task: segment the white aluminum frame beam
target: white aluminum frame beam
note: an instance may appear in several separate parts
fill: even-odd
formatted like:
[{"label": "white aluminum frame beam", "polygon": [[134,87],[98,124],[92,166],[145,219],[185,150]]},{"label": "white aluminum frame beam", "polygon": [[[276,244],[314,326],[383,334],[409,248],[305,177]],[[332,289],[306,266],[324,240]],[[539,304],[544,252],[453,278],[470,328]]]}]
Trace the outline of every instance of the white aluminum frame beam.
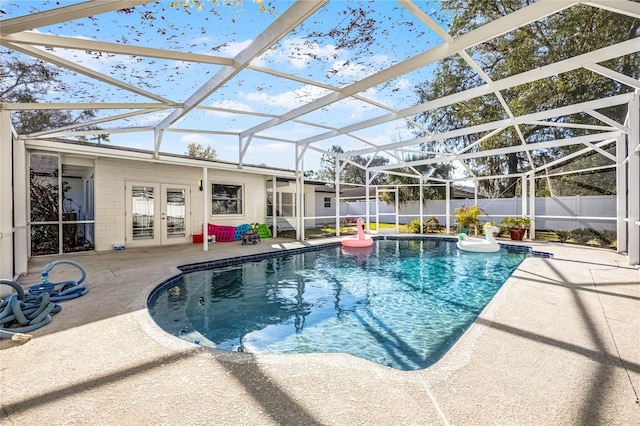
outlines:
[{"label": "white aluminum frame beam", "polygon": [[526,124],[534,125],[552,127],[558,127],[580,129],[591,130],[604,131],[608,131],[616,129],[610,126],[592,125],[573,123],[564,122],[542,121],[533,121]]},{"label": "white aluminum frame beam", "polygon": [[598,64],[585,64],[584,68],[597,73],[603,76],[619,82],[635,89],[640,89],[640,81],[628,76],[600,65]]},{"label": "white aluminum frame beam", "polygon": [[[627,93],[606,98],[598,99],[540,112],[529,114],[511,119],[501,120],[469,127],[450,131],[435,135],[427,136],[411,140],[394,143],[385,145],[388,149],[389,147],[398,148],[405,146],[414,145],[439,139],[453,138],[497,129],[501,127],[510,126],[521,124],[527,124],[532,121],[536,121],[563,116],[585,111],[589,109],[604,108],[612,106],[621,105],[627,103],[633,95],[632,93]],[[353,150],[339,155],[341,157],[370,154],[376,150],[370,149]],[[421,164],[419,162],[411,164]]]},{"label": "white aluminum frame beam", "polygon": [[628,213],[628,254],[629,264],[634,265],[640,265],[640,157],[640,153],[637,148],[640,148],[640,90],[637,90],[629,104],[629,113],[628,122],[631,131],[628,136],[628,174],[627,179],[628,203],[627,207]]},{"label": "white aluminum frame beam", "polygon": [[77,73],[82,74],[94,79],[141,96],[158,101],[166,105],[171,105],[176,103],[163,97],[126,83],[119,79],[111,77],[80,65],[76,63],[59,57],[51,53],[35,47],[20,45],[16,45],[0,40],[0,44],[4,46],[50,63],[73,71]]},{"label": "white aluminum frame beam", "polygon": [[104,52],[121,55],[190,62],[200,63],[225,66],[232,66],[234,62],[232,58],[185,52],[127,44],[115,43],[85,39],[31,32],[24,32],[20,33],[2,36],[3,41],[9,43],[14,46],[21,45],[52,47],[73,50]]},{"label": "white aluminum frame beam", "polygon": [[629,129],[623,124],[621,124],[610,118],[596,111],[590,110],[586,110],[585,112],[595,118],[609,125],[613,128],[617,129],[625,133],[629,133]]},{"label": "white aluminum frame beam", "polygon": [[[582,155],[592,151],[592,147],[588,147],[579,151],[569,154],[561,158],[552,161],[543,165],[537,167],[533,172],[538,172],[547,169],[556,165],[561,164],[571,159]],[[601,148],[615,141],[617,139],[608,139],[595,144],[596,147]]]},{"label": "white aluminum frame beam", "polygon": [[13,206],[13,192],[11,183],[13,178],[12,138],[10,113],[7,111],[0,111],[0,180],[7,185],[0,194],[0,277],[8,279],[12,279],[14,275],[14,251]]},{"label": "white aluminum frame beam", "polygon": [[256,133],[286,122],[361,92],[397,77],[428,65],[449,56],[509,32],[522,26],[565,9],[577,3],[576,1],[562,0],[554,1],[541,1],[523,8],[503,17],[490,22],[459,37],[452,43],[445,43],[428,50],[406,60],[360,80],[343,88],[339,93],[332,93],[300,107],[292,110],[276,118],[245,130],[242,134],[243,137],[249,134]]},{"label": "white aluminum frame beam", "polygon": [[[247,67],[252,60],[259,56],[285,36],[298,25],[326,4],[328,0],[313,2],[298,1],[290,7],[244,49],[234,57],[234,66],[226,66],[219,71],[198,89],[183,103],[182,107],[175,110],[155,127],[157,131],[163,129],[173,124],[197,106],[242,70]],[[161,141],[156,141],[155,152],[158,156]],[[249,134],[244,132],[239,135],[242,140]]]},{"label": "white aluminum frame beam", "polygon": [[640,3],[635,2],[631,1],[621,0],[590,0],[582,3],[590,6],[599,8],[613,12],[626,15],[640,20]]},{"label": "white aluminum frame beam", "polygon": [[68,21],[89,17],[121,9],[133,7],[142,4],[147,3],[151,0],[101,0],[99,1],[88,1],[70,6],[66,6],[15,18],[4,21],[0,27],[0,35],[3,37],[7,35],[46,26],[54,25]]},{"label": "white aluminum frame beam", "polygon": [[61,110],[74,110],[95,109],[99,109],[103,110],[108,109],[146,109],[157,110],[168,109],[177,105],[178,104],[145,103],[0,103],[0,109],[13,111],[26,110],[50,110],[54,109]]},{"label": "white aluminum frame beam", "polygon": [[[50,129],[25,135],[25,137],[44,137],[53,133],[69,130],[80,127],[92,126],[104,123],[132,117],[139,115],[143,115],[149,113],[158,111],[154,109],[152,110],[146,110],[134,111],[126,113],[88,121],[60,127],[55,129]],[[102,131],[94,130],[94,133],[98,133],[102,134]]]},{"label": "white aluminum frame beam", "polygon": [[[519,145],[494,149],[490,150],[463,154],[456,156],[448,156],[417,161],[411,164],[418,165],[422,165],[433,164],[452,161],[456,159],[466,159],[479,158],[483,157],[501,155],[518,152],[552,148],[571,145],[582,144],[589,142],[596,142],[605,139],[615,138],[620,133],[616,132],[601,133],[571,138],[572,139],[562,139],[528,144],[525,146]],[[387,166],[370,167],[370,170],[386,170]]]},{"label": "white aluminum frame beam", "polygon": [[303,139],[298,143],[312,143],[382,124],[407,116],[418,114],[490,94],[495,90],[504,90],[516,86],[529,83],[580,68],[595,61],[604,61],[640,51],[640,37],[620,43],[548,65],[519,74],[495,81],[492,88],[487,84],[473,88],[402,110],[395,114],[389,114],[366,120],[329,132]]},{"label": "white aluminum frame beam", "polygon": [[617,253],[624,253],[628,251],[628,232],[627,230],[630,225],[623,220],[627,217],[627,191],[626,168],[625,161],[627,157],[627,143],[625,135],[621,135],[616,142],[617,163],[616,174],[616,217],[617,221],[616,225],[617,235]]},{"label": "white aluminum frame beam", "polygon": [[43,136],[34,137],[30,135],[23,135],[19,137],[22,139],[32,139],[30,138],[42,139],[62,137],[85,136],[93,135],[98,134],[121,134],[142,132],[155,130],[151,127],[145,127],[143,128],[132,128],[110,129],[93,130],[59,131],[53,131]]}]

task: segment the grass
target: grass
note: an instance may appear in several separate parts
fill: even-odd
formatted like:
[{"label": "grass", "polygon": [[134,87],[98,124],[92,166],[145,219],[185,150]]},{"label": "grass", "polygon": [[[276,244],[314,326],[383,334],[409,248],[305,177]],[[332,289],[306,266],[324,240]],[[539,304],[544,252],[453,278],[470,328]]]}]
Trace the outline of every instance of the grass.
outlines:
[{"label": "grass", "polygon": [[[305,238],[310,239],[332,237],[336,235],[336,227],[324,227],[305,230]],[[594,247],[601,247],[613,249],[617,249],[617,243],[615,240],[610,244],[603,243],[602,241],[594,238],[587,241],[577,241],[569,237],[564,242],[569,244],[584,245]],[[536,241],[563,242],[559,235],[553,230],[536,230]],[[357,232],[355,225],[351,226],[340,226],[340,235],[355,235]],[[286,238],[296,238],[296,233],[294,229],[287,231],[279,231],[278,236]],[[379,223],[379,229],[395,229],[395,223]],[[400,224],[399,229],[400,233],[411,233],[407,225]],[[370,227],[373,232],[377,230],[376,223],[371,223]],[[508,238],[508,234],[504,233],[499,235]],[[455,232],[455,228],[452,228],[452,232]]]},{"label": "grass", "polygon": [[[323,227],[321,228],[305,229],[305,238],[311,239],[331,237],[336,235],[336,227]],[[355,224],[351,226],[340,226],[340,235],[355,235],[357,231]],[[279,231],[277,236],[285,238],[296,238],[296,230],[288,230],[286,231]],[[379,223],[379,229],[395,229],[395,223]],[[410,233],[407,225],[399,224],[399,233]],[[371,222],[370,229],[373,231],[377,230],[376,224]]]},{"label": "grass", "polygon": [[[617,249],[617,241],[613,241],[610,243],[604,238],[592,238],[588,239],[584,238],[581,241],[571,237],[571,232],[568,232],[568,238],[566,235],[564,243],[580,245],[584,245],[592,247],[600,247],[613,249]],[[536,240],[542,241],[557,242],[563,243],[563,238],[560,237],[556,231],[550,230],[536,230]]]}]

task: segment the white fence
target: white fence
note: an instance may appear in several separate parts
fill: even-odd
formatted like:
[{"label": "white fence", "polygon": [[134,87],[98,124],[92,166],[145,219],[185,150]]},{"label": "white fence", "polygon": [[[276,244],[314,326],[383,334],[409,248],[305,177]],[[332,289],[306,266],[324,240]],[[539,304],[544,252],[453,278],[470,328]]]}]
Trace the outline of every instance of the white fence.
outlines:
[{"label": "white fence", "polygon": [[[542,198],[537,198],[535,204],[536,229],[569,230],[580,228],[607,229],[616,230],[616,195],[610,196],[581,196]],[[504,216],[520,216],[522,212],[522,198],[510,198],[508,199],[478,199],[478,204],[487,214],[480,219],[500,222]],[[423,214],[425,219],[434,216],[444,225],[446,212],[446,200],[428,200],[423,207]],[[340,216],[364,217],[366,211],[366,201],[361,201],[340,203]],[[419,202],[410,202],[400,206],[398,214],[400,223],[407,223],[414,219],[419,218],[420,209]],[[380,202],[378,208],[380,222],[395,223],[395,206]],[[451,227],[456,223],[453,216],[455,209],[463,204],[470,206],[474,205],[474,199],[459,200],[451,200]],[[376,206],[376,201],[370,201],[370,210],[371,220],[375,222]]]}]

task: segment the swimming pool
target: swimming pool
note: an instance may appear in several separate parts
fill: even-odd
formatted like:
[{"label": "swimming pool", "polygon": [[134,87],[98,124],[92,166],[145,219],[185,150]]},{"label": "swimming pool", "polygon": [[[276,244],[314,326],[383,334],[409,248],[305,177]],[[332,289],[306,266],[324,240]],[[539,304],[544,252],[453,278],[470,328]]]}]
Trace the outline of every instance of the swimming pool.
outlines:
[{"label": "swimming pool", "polygon": [[471,253],[458,250],[454,242],[437,239],[405,240],[376,240],[371,249],[346,249],[336,245],[305,252],[269,254],[263,259],[183,274],[159,286],[150,296],[148,304],[151,315],[160,327],[172,334],[189,341],[226,350],[256,353],[284,353],[338,352],[350,354],[401,370],[425,369],[442,357],[472,323],[528,253],[502,248],[498,253]]}]

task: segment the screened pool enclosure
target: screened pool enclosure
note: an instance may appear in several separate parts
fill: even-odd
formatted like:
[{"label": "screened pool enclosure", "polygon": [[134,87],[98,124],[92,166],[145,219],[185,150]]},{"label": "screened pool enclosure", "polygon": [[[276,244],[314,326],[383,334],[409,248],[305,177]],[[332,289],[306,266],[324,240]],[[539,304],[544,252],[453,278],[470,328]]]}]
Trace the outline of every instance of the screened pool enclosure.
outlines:
[{"label": "screened pool enclosure", "polygon": [[[166,2],[100,0],[4,2],[0,32],[3,55],[0,121],[0,172],[3,188],[0,205],[1,256],[0,276],[8,278],[25,272],[29,256],[107,249],[113,245],[187,242],[208,223],[232,224],[266,222],[277,228],[278,211],[286,210],[297,239],[305,239],[305,229],[327,220],[337,225],[350,214],[339,201],[348,199],[346,189],[360,189],[354,199],[363,203],[362,214],[370,224],[380,218],[374,200],[382,199],[392,209],[387,222],[399,223],[408,199],[416,205],[408,215],[422,222],[435,215],[452,232],[455,192],[467,187],[466,203],[485,205],[494,199],[512,199],[509,211],[491,211],[495,216],[514,215],[531,218],[531,238],[545,221],[560,220],[606,222],[616,231],[618,252],[626,253],[630,264],[640,264],[640,3],[633,1],[524,1],[517,6],[483,13],[465,21],[465,11],[446,8],[450,2],[247,1],[229,6],[208,1]],[[563,197],[592,197],[609,196],[610,207],[600,211],[572,208]],[[189,145],[215,149],[215,158],[186,154]],[[328,183],[311,207],[310,181]],[[553,199],[558,210],[547,210],[541,198]],[[441,202],[435,211],[426,200]],[[288,181],[285,192],[277,180]]]}]

